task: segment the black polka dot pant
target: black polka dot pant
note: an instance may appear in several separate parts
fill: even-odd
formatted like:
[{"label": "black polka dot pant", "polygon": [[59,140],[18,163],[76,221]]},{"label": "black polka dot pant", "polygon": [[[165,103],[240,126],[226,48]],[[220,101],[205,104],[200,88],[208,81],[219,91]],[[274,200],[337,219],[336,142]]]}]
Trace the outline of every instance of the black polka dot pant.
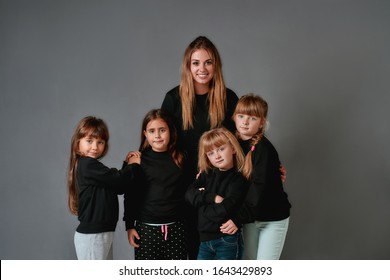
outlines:
[{"label": "black polka dot pant", "polygon": [[177,222],[167,225],[150,225],[138,222],[135,227],[140,237],[138,241],[139,247],[135,249],[135,260],[182,260],[187,259],[187,253],[185,235],[185,228],[183,222]]}]

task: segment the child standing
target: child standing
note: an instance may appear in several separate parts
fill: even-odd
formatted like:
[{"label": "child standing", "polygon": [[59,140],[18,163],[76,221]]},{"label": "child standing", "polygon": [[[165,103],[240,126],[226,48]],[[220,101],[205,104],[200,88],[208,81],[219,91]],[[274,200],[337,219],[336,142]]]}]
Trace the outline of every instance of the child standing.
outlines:
[{"label": "child standing", "polygon": [[99,161],[107,152],[108,148],[109,132],[107,127],[104,121],[93,116],[89,116],[82,119],[77,126],[71,141],[71,150],[68,174],[68,190],[69,194],[68,201],[69,208],[72,214],[77,215],[80,223],[75,232],[74,240],[77,257],[79,259],[93,259],[98,260],[109,259],[113,259],[113,253],[112,248],[114,233],[118,219],[119,209],[117,194],[123,194],[125,186],[130,182],[132,174],[131,167],[127,166],[119,171],[116,169],[107,167]]},{"label": "child standing", "polygon": [[142,126],[140,152],[129,152],[128,157],[128,162],[135,167],[135,175],[132,190],[125,193],[124,210],[124,218],[129,242],[135,249],[135,260],[176,260],[187,259],[187,253],[183,218],[184,194],[187,187],[184,183],[183,166],[183,155],[176,148],[177,135],[174,125],[160,109],[153,109],[145,116]]},{"label": "child standing", "polygon": [[288,200],[287,195],[284,191],[281,176],[279,155],[270,141],[264,135],[267,120],[268,106],[267,102],[259,96],[250,94],[241,97],[237,105],[233,116],[241,146],[246,156],[246,161],[243,173],[250,178],[250,185],[244,205],[238,215],[226,223],[221,228],[221,232],[234,232],[236,225],[244,224],[243,229],[243,235],[245,247],[244,254],[245,259],[268,259],[275,260],[279,259],[283,248],[288,228],[291,205]]},{"label": "child standing", "polygon": [[222,223],[233,216],[239,210],[247,191],[248,184],[246,179],[241,172],[244,162],[244,156],[242,153],[240,145],[234,135],[225,128],[217,128],[204,133],[201,137],[199,143],[199,150],[198,165],[201,173],[197,179],[190,187],[186,193],[186,200],[198,209],[198,229],[200,236],[201,243],[199,247],[198,259],[204,260],[223,259],[240,259],[242,252],[242,242],[240,230],[233,235],[220,232],[220,227]]}]

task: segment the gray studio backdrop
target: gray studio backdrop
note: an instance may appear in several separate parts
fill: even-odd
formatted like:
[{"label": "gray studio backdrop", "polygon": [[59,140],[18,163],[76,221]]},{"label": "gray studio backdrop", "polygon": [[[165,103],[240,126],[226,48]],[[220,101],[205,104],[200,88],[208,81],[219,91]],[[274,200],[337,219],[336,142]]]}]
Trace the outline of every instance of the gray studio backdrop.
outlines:
[{"label": "gray studio backdrop", "polygon": [[[111,147],[103,162],[109,166],[120,167],[127,152],[139,146],[141,120],[148,110],[161,105],[166,92],[179,83],[181,59],[185,48],[197,35],[206,35],[215,43],[222,56],[226,84],[240,96],[251,91],[261,95],[269,101],[270,109],[268,136],[277,148],[288,173],[285,188],[293,205],[290,226],[282,259],[390,259],[390,152],[388,146],[390,135],[389,123],[390,85],[390,1],[307,0],[295,1],[184,1],[180,0],[104,1],[42,1],[0,0],[0,179],[0,259],[76,259],[73,242],[77,220],[67,209],[66,173],[71,135],[78,120],[90,114],[106,119],[111,133]],[[114,259],[133,259],[133,251],[128,244],[123,222],[119,221],[115,238]],[[123,214],[122,201],[120,196],[120,220]]]}]

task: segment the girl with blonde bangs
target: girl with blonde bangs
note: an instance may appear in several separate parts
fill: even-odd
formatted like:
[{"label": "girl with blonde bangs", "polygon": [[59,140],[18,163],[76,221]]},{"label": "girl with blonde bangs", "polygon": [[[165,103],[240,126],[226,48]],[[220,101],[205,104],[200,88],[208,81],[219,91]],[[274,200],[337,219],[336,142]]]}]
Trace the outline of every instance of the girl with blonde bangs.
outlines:
[{"label": "girl with blonde bangs", "polygon": [[221,128],[212,130],[203,134],[200,140],[202,144],[199,148],[199,152],[198,167],[201,172],[208,172],[214,167],[207,156],[208,152],[213,150],[226,144],[232,145],[235,155],[233,158],[233,163],[234,167],[237,171],[241,172],[244,166],[245,159],[240,146],[236,138],[232,133],[225,129]]},{"label": "girl with blonde bangs", "polygon": [[241,259],[243,246],[240,230],[234,234],[222,233],[220,230],[222,223],[236,215],[244,200],[248,187],[248,182],[240,171],[244,163],[244,158],[239,143],[233,134],[225,128],[217,128],[204,133],[200,139],[199,148],[199,169],[202,171],[197,179],[189,188],[186,193],[186,199],[192,206],[198,210],[198,229],[201,243],[200,244],[197,259],[202,260],[224,260]]},{"label": "girl with blonde bangs", "polygon": [[245,165],[243,171],[244,175],[249,178],[250,186],[244,203],[241,208],[233,218],[224,223],[221,227],[221,232],[232,234],[242,226],[243,228],[243,237],[245,246],[244,253],[244,258],[253,260],[257,259],[276,260],[280,258],[288,229],[291,205],[285,192],[283,186],[283,169],[280,162],[278,152],[265,135],[265,131],[267,123],[268,105],[266,101],[259,96],[248,94],[240,98],[233,116],[236,126],[238,139],[243,150],[246,155]]}]

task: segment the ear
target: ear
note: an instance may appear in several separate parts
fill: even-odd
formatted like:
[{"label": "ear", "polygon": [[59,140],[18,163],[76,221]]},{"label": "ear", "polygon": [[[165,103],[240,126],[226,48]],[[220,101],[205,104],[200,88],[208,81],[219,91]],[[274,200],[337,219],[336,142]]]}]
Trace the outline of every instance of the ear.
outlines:
[{"label": "ear", "polygon": [[264,118],[262,118],[259,126],[259,131],[263,129],[263,128],[266,124],[266,119]]}]

